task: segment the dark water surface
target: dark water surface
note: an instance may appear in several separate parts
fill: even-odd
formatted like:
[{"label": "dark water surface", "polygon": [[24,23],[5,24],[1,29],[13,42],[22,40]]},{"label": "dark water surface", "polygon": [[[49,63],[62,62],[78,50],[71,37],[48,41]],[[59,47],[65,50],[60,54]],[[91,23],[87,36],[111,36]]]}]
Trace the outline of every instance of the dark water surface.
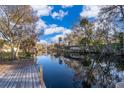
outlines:
[{"label": "dark water surface", "polygon": [[123,58],[112,57],[106,56],[108,57],[103,57],[96,55],[88,56],[90,55],[83,56],[82,59],[78,60],[71,59],[62,57],[57,57],[49,55],[44,55],[42,56],[38,56],[37,59],[37,65],[42,64],[43,70],[43,76],[46,87],[51,88],[72,88],[77,87],[81,88],[82,87],[87,88],[94,87],[98,88],[107,87],[115,87],[116,83],[124,80],[124,63],[122,59]]}]

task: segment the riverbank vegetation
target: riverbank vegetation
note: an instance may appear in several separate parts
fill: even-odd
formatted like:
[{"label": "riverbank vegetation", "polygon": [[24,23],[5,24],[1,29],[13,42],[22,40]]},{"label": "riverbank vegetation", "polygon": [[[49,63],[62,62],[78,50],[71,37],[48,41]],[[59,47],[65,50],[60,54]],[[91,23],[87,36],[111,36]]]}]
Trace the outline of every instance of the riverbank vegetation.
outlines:
[{"label": "riverbank vegetation", "polygon": [[2,38],[0,40],[0,53],[1,59],[11,59],[13,60],[26,57],[30,57],[32,55],[36,52],[35,47],[37,39],[37,37],[40,33],[39,34],[36,27],[36,23],[38,19],[38,18],[33,10],[31,6],[19,6],[15,5],[17,6],[0,6],[0,35]]},{"label": "riverbank vegetation", "polygon": [[[67,56],[71,54],[75,55],[76,56],[84,54],[91,53],[107,55],[124,55],[124,34],[123,30],[124,20],[124,15],[123,10],[124,12],[124,6],[119,5],[115,6],[114,5],[112,6],[102,6],[98,14],[98,17],[96,18],[91,19],[87,17],[85,17],[81,18],[81,19],[78,24],[77,24],[73,27],[72,32],[71,34],[67,34],[67,36],[62,40],[58,42],[59,50],[60,51],[64,51],[64,54]],[[64,44],[61,47],[60,42]],[[58,47],[55,49],[58,50]],[[62,41],[64,42],[61,42]]]}]

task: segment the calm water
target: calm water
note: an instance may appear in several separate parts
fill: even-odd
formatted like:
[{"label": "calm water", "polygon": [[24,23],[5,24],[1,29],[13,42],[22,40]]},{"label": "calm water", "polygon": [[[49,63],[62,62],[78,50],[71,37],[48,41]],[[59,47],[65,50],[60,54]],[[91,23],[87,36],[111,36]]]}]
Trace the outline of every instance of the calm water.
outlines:
[{"label": "calm water", "polygon": [[38,56],[37,59],[37,65],[42,64],[43,70],[43,76],[46,87],[51,88],[65,88],[82,87],[88,87],[86,88],[93,87],[115,87],[115,85],[116,83],[124,80],[124,64],[122,60],[121,59],[123,58],[109,57],[102,57],[97,55],[88,56],[90,55],[83,56],[81,60],[67,59],[69,58],[60,57],[56,57],[48,55],[44,56]]}]

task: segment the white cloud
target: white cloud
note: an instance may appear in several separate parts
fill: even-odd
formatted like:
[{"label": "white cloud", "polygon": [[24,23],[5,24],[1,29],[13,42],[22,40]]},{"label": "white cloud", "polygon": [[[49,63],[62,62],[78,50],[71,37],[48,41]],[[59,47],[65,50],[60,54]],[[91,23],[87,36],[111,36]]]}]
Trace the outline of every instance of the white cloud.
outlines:
[{"label": "white cloud", "polygon": [[51,38],[51,41],[54,43],[58,43],[59,41],[59,37],[63,38],[61,39],[63,40],[66,36],[66,35],[71,33],[71,30],[70,29],[66,29],[67,30],[62,33],[63,34],[56,35],[56,36]]},{"label": "white cloud", "polygon": [[52,6],[47,6],[43,5],[45,6],[41,5],[43,6],[32,6],[33,10],[37,12],[37,16],[40,16],[38,17],[43,16],[49,16],[49,15],[51,12],[53,8]]},{"label": "white cloud", "polygon": [[100,6],[90,5],[86,5],[88,6],[84,6],[81,13],[80,14],[81,17],[86,17],[90,18],[93,17],[97,17],[100,9]]},{"label": "white cloud", "polygon": [[59,12],[55,12],[51,13],[52,18],[55,19],[61,20],[65,17],[64,16],[68,15],[68,14],[67,10],[65,13],[63,10],[59,10]]},{"label": "white cloud", "polygon": [[59,33],[63,31],[64,30],[63,27],[59,27],[56,25],[50,25],[49,27],[44,30],[44,34],[47,35],[55,33]]},{"label": "white cloud", "polygon": [[65,29],[65,32],[64,30],[63,35],[70,34],[72,31],[69,29]]},{"label": "white cloud", "polygon": [[45,40],[39,40],[41,41],[37,43],[46,44],[49,43]]},{"label": "white cloud", "polygon": [[59,37],[61,37],[63,39],[67,36],[65,35],[71,33],[70,31],[72,31],[68,29],[67,31],[66,29],[67,33],[66,34],[64,33],[60,34],[50,38],[51,39],[45,40],[41,40],[38,42],[36,43],[47,44],[54,43],[58,43],[59,41]]},{"label": "white cloud", "polygon": [[37,24],[37,26],[39,29],[44,28],[48,27],[47,26],[45,22],[46,21],[44,21],[41,19],[39,19],[36,24]]},{"label": "white cloud", "polygon": [[59,42],[59,38],[60,36],[63,40],[64,39],[64,35],[62,34],[58,35],[54,36],[56,37],[51,38],[51,41],[54,43],[58,43]]},{"label": "white cloud", "polygon": [[48,43],[50,41],[54,43],[58,43],[58,38],[61,37],[62,37],[62,40],[65,36],[66,38],[66,35],[71,33],[72,32],[71,29],[69,29],[59,26],[55,24],[50,24],[52,25],[48,25],[44,30],[44,35],[48,35],[56,33],[60,33],[60,34],[53,37],[49,38]]},{"label": "white cloud", "polygon": [[41,6],[36,5],[38,6],[34,5],[32,6],[30,7],[32,7],[35,12],[36,10],[36,13],[39,18],[39,19],[36,23],[36,31],[39,31],[45,29],[47,27],[47,23],[46,25],[45,21],[44,21],[39,17],[44,16],[49,16],[53,8],[52,6],[47,6],[43,5]]},{"label": "white cloud", "polygon": [[62,5],[62,8],[69,8],[73,7],[73,5]]},{"label": "white cloud", "polygon": [[52,34],[53,33],[57,33],[62,32],[62,33],[51,38],[50,37],[50,41],[52,41],[54,43],[58,43],[58,40],[60,36],[63,40],[65,36],[66,38],[66,35],[71,33],[71,30],[66,28],[57,26],[58,25],[55,25],[51,26],[55,28],[53,29],[52,27],[51,30],[53,32],[49,32]]},{"label": "white cloud", "polygon": [[36,23],[36,30],[35,28],[36,32],[40,32],[40,31],[45,29],[47,26],[47,24],[45,23],[46,22],[41,19],[39,19]]},{"label": "white cloud", "polygon": [[44,35],[47,35],[55,33],[61,33],[66,34],[71,33],[71,30],[60,26],[55,25],[57,24],[51,24],[53,25],[49,25],[44,31]]}]

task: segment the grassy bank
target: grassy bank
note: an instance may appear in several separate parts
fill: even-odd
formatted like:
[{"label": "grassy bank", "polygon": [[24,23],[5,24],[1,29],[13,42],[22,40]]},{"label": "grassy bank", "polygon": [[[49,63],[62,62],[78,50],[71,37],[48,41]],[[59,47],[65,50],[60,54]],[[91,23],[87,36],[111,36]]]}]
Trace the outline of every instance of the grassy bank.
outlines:
[{"label": "grassy bank", "polygon": [[[0,55],[0,60],[9,61],[13,60],[12,59],[11,52],[1,52]],[[30,59],[31,58],[31,54],[29,53],[19,52],[19,59]]]}]

